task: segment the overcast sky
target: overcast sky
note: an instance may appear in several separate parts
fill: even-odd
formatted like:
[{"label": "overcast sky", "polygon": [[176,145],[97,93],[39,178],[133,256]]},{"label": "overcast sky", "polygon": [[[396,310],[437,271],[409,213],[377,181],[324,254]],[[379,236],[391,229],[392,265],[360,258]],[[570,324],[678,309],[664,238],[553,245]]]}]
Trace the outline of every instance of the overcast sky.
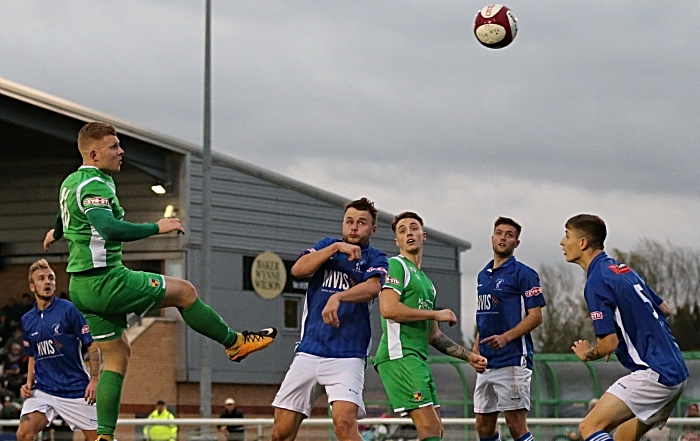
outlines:
[{"label": "overcast sky", "polygon": [[[564,261],[558,244],[566,218],[581,212],[600,214],[609,224],[608,246],[629,249],[644,236],[699,249],[698,220],[700,216],[700,52],[697,41],[700,1],[661,2],[657,0],[564,2],[560,0],[510,1],[508,5],[519,19],[519,34],[510,48],[489,50],[478,45],[472,31],[474,14],[486,3],[463,1],[339,1],[213,1],[213,149],[350,198],[367,195],[384,211],[416,210],[435,229],[471,241],[474,249],[462,255],[464,312],[471,316],[475,302],[475,275],[492,256],[489,243],[493,220],[500,215],[514,216],[524,227],[518,258],[534,267]],[[202,134],[204,1],[167,0],[73,1],[57,2],[0,0],[0,76],[184,140],[201,144]]]}]

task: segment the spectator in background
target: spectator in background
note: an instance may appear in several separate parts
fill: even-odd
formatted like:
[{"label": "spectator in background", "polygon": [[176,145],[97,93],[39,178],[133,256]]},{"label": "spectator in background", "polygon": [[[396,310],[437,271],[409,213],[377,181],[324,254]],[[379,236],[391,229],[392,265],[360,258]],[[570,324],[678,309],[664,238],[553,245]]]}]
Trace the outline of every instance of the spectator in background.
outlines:
[{"label": "spectator in background", "polygon": [[[682,441],[700,441],[700,425],[684,425],[682,429],[682,433],[678,440]],[[700,411],[699,407],[697,403],[691,403],[688,408],[685,414],[685,417],[690,418],[695,418],[700,417]]]},{"label": "spectator in background", "polygon": [[13,332],[13,327],[11,326],[6,314],[4,312],[0,312],[0,345],[4,346],[5,342],[9,339]]},{"label": "spectator in background", "polygon": [[27,293],[23,293],[21,299],[21,313],[20,318],[32,309],[34,305],[34,299]]},{"label": "spectator in background", "polygon": [[23,342],[23,336],[21,327],[18,325],[13,326],[12,334],[6,341],[3,347],[3,354],[9,354],[11,350],[12,345],[17,344],[22,348]]},{"label": "spectator in background", "polygon": [[8,302],[3,306],[2,311],[6,316],[9,323],[13,326],[19,323],[21,315],[18,315],[20,311],[18,308],[19,304],[14,296],[8,298]]},{"label": "spectator in background", "polygon": [[[145,439],[151,441],[176,441],[178,428],[174,425],[151,425],[144,427],[143,432]],[[174,419],[174,415],[166,409],[166,404],[162,399],[156,402],[156,408],[148,417],[148,419],[154,420],[170,420]]]},{"label": "spectator in background", "polygon": [[13,392],[11,390],[7,389],[7,385],[5,383],[4,378],[0,383],[0,403],[4,402],[5,397],[9,397],[13,401],[17,399],[17,395]]},{"label": "spectator in background", "polygon": [[6,387],[16,395],[19,395],[20,389],[27,379],[28,365],[28,357],[23,352],[21,344],[13,344],[10,349],[10,353],[6,355],[3,370],[4,381],[7,385]]},{"label": "spectator in background", "polygon": [[[14,402],[9,396],[6,396],[3,401],[3,405],[0,411],[0,419],[10,420],[11,419],[19,419],[21,407],[18,403]],[[12,431],[14,431],[15,427]]]},{"label": "spectator in background", "polygon": [[[219,426],[219,431],[225,435],[227,441],[243,441],[245,438],[245,429],[243,425],[228,425],[226,426]],[[235,400],[232,398],[226,398],[224,405],[224,411],[219,417],[223,419],[238,418],[244,418],[244,414],[239,408],[235,407]]]}]

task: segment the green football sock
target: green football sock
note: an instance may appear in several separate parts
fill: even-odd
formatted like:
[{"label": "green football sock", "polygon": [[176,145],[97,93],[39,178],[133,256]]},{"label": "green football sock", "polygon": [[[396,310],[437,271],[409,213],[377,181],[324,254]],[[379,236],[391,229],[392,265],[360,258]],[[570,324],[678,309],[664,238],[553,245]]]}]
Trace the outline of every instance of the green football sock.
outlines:
[{"label": "green football sock", "polygon": [[440,441],[441,439],[441,437],[428,437],[421,440],[422,441]]},{"label": "green football sock", "polygon": [[195,331],[227,347],[232,345],[237,340],[237,333],[230,328],[224,321],[217,312],[198,298],[191,306],[180,311],[181,315],[188,326]]},{"label": "green football sock", "polygon": [[124,376],[116,372],[106,370],[102,372],[98,384],[96,394],[97,398],[96,403],[96,407],[98,423],[97,433],[101,435],[108,435],[113,436],[114,434],[119,413]]}]

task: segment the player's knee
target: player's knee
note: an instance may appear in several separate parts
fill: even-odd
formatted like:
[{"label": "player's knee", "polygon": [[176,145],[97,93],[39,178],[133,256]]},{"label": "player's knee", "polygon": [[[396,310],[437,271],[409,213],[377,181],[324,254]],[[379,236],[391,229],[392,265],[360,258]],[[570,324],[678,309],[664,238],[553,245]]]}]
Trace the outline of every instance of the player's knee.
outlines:
[{"label": "player's knee", "polygon": [[442,426],[439,421],[414,421],[416,429],[421,440],[427,437],[442,437]]},{"label": "player's knee", "polygon": [[277,426],[273,426],[273,428],[271,436],[271,441],[286,441],[294,438],[291,438],[289,434],[283,433],[283,431]]},{"label": "player's knee", "polygon": [[358,432],[357,426],[355,420],[348,418],[342,418],[334,419],[334,430],[337,438],[342,441],[342,440],[355,439]]},{"label": "player's knee", "polygon": [[197,300],[198,296],[197,292],[194,286],[191,282],[186,280],[181,280],[180,301],[180,305],[178,306],[185,308],[190,306]]},{"label": "player's knee", "polygon": [[20,425],[16,433],[17,440],[20,441],[34,441],[37,435],[34,431],[24,425]]}]

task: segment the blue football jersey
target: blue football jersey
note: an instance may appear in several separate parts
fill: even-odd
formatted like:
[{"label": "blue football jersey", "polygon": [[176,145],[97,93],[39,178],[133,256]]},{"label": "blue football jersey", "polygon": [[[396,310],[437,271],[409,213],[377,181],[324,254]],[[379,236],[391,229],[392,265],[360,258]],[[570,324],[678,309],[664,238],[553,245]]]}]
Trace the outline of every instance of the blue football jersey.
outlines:
[{"label": "blue football jersey", "polygon": [[590,262],[584,294],[593,323],[596,335],[600,337],[615,333],[620,341],[615,353],[623,366],[632,371],[650,369],[659,374],[659,382],[667,386],[674,386],[684,381],[689,375],[680,350],[671,332],[666,319],[659,306],[663,301],[634,270],[601,252]]},{"label": "blue football jersey", "polygon": [[[514,256],[511,257],[494,270],[492,261],[479,273],[477,278],[478,284],[477,289],[478,301],[476,318],[480,341],[494,335],[500,335],[513,328],[525,318],[527,310],[537,307],[544,307],[546,303],[543,296],[538,275],[534,270],[516,260]],[[533,344],[531,335],[528,333],[508,343],[504,348],[496,349],[485,343],[479,346],[480,354],[488,359],[487,369],[509,366],[525,366],[532,370],[533,358]]]},{"label": "blue football jersey", "polygon": [[86,320],[71,302],[55,297],[51,304],[41,312],[36,306],[21,317],[21,324],[23,332],[25,354],[34,358],[36,389],[51,395],[63,398],[82,398],[89,381],[89,376],[84,365],[81,352],[81,345],[90,345],[93,341]]},{"label": "blue football jersey", "polygon": [[[388,260],[385,253],[368,245],[362,247],[362,259],[350,261],[347,254],[338,252],[323,264],[312,276],[307,290],[302,321],[301,339],[296,349],[296,351],[324,357],[333,358],[368,357],[371,344],[371,336],[370,313],[373,302],[359,303],[341,302],[338,312],[340,326],[336,328],[324,322],[321,314],[330,296],[338,292],[344,291],[373,277],[379,277],[382,286],[388,271]],[[310,248],[302,252],[301,256],[324,248],[341,240],[334,238],[326,237]]]}]

